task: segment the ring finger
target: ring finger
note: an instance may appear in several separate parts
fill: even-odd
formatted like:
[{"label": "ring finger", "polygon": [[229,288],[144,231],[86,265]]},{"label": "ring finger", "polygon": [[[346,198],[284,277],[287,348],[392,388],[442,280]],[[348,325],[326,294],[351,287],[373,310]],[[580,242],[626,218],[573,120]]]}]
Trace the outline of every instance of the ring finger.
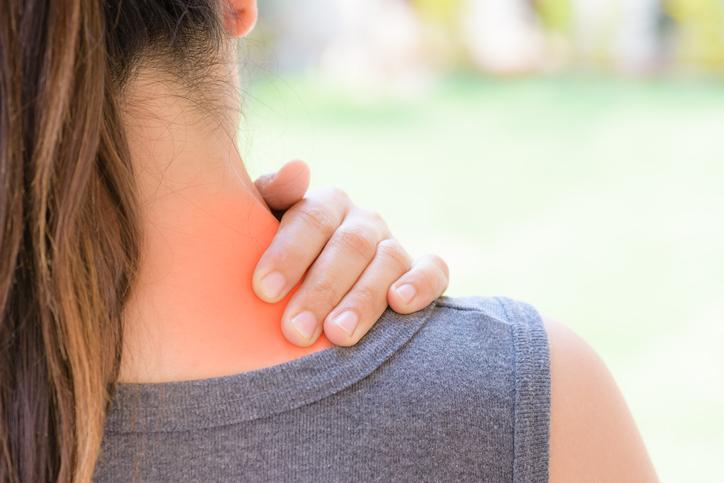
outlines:
[{"label": "ring finger", "polygon": [[324,332],[328,339],[333,343],[339,346],[351,346],[357,343],[371,328],[387,308],[387,292],[378,288],[391,286],[399,277],[410,269],[413,260],[396,239],[386,239],[379,243],[375,258],[353,287],[340,303],[329,315],[324,323]]}]

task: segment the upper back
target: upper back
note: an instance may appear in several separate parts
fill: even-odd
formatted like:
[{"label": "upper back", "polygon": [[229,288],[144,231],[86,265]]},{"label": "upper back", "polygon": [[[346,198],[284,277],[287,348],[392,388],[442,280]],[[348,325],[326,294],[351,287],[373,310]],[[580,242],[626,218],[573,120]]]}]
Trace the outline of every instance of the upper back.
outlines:
[{"label": "upper back", "polygon": [[149,481],[429,481],[547,481],[550,383],[547,337],[539,316],[530,306],[502,298],[441,298],[420,313],[403,316],[389,310],[356,347],[327,349],[281,365],[217,379],[155,385],[120,385],[109,414],[102,454],[95,474],[98,481],[132,480]]}]

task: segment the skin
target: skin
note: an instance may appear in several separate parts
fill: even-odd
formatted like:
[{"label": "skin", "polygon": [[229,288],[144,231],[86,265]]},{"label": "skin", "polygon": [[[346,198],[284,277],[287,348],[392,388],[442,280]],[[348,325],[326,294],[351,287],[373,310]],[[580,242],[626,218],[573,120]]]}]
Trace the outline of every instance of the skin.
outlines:
[{"label": "skin", "polygon": [[[295,203],[279,222],[268,209],[257,185],[275,181],[263,178],[256,186],[248,177],[229,132],[236,132],[235,123],[219,129],[219,122],[209,124],[207,117],[199,116],[171,82],[158,82],[160,73],[147,71],[129,86],[129,102],[124,112],[133,162],[139,177],[146,236],[138,285],[128,305],[121,382],[157,382],[213,377],[281,363],[331,346],[320,323],[325,307],[336,307],[325,320],[324,327],[345,308],[367,306],[384,307],[386,295],[367,288],[392,285],[410,269],[409,257],[390,235],[375,215],[357,211],[339,192],[324,190],[304,198],[317,201]],[[548,320],[545,324],[550,346],[551,378],[550,480],[555,481],[645,482],[658,480],[644,445],[620,391],[602,361],[588,345],[561,324]],[[335,266],[332,255],[319,254],[301,287],[293,282],[309,267],[309,254],[295,252],[295,233],[307,233],[317,246],[331,246],[348,256],[352,275],[345,274],[343,265]],[[227,29],[231,35],[244,35],[256,21],[254,1],[226,0],[231,14],[227,14]],[[302,310],[319,314],[318,324],[311,324],[318,339],[311,345],[300,347],[288,341],[296,336],[290,322]],[[297,265],[285,274],[284,292],[264,303],[253,291],[262,289],[261,279],[271,270],[284,270],[287,265]],[[306,280],[322,280],[329,269],[341,285],[352,286],[352,291],[337,290],[334,282],[318,282],[305,291]],[[268,250],[277,232],[288,233],[276,250]],[[348,342],[369,329],[370,321],[364,321]],[[320,211],[319,206],[342,206],[334,211]],[[234,77],[233,70],[216,73]],[[313,300],[320,297],[325,301],[316,306]],[[361,229],[370,219],[378,222]],[[429,285],[427,295],[436,291]],[[253,11],[253,20],[244,16]],[[134,103],[144,107],[134,111]]]},{"label": "skin", "polygon": [[[303,312],[311,312],[322,327],[326,336],[334,345],[347,346],[355,344],[374,324],[388,306],[399,313],[408,314],[423,309],[446,290],[449,278],[448,266],[436,255],[426,255],[413,262],[408,254],[397,245],[383,219],[377,214],[354,206],[346,194],[336,189],[316,189],[297,202],[294,192],[303,194],[309,179],[309,170],[303,162],[295,161],[286,165],[273,180],[263,177],[254,184],[274,210],[292,204],[282,217],[280,227],[273,241],[257,265],[252,281],[255,292],[262,300],[273,303],[283,300],[291,289],[304,277],[301,287],[290,300],[284,318]],[[338,317],[351,311],[360,325],[350,334],[334,322]],[[272,293],[264,288],[265,277],[276,273],[283,281],[280,292]],[[301,340],[292,330],[284,333],[294,345],[308,346],[317,339]],[[404,273],[397,279],[389,278],[397,266],[404,268]],[[279,185],[272,191],[273,183]]]},{"label": "skin", "polygon": [[[124,347],[119,382],[162,382],[216,377],[276,365],[332,346],[356,344],[386,309],[388,300],[400,312],[412,312],[427,305],[447,287],[447,267],[436,257],[424,257],[414,264],[378,215],[354,206],[344,193],[335,189],[319,189],[296,201],[308,182],[308,168],[292,162],[273,177],[265,177],[252,184],[237,150],[234,133],[238,132],[238,78],[231,58],[214,66],[209,75],[231,80],[234,88],[213,93],[220,107],[218,117],[198,109],[197,100],[190,98],[185,86],[171,76],[146,65],[129,84],[122,111],[141,199],[144,238],[138,275],[124,314]],[[285,282],[276,296],[267,295],[262,279],[272,271],[282,272]],[[278,222],[266,205],[264,193],[278,210],[293,202]],[[410,301],[397,290],[401,286],[415,287],[417,293]],[[358,325],[349,327],[349,312],[355,313]],[[243,21],[243,15],[235,15],[235,21]],[[345,324],[336,323],[339,315]]]},{"label": "skin", "polygon": [[575,333],[560,323],[547,319],[545,325],[549,341],[551,364],[550,477],[551,482],[637,482],[642,483],[659,481],[635,422],[615,381],[599,356]]}]

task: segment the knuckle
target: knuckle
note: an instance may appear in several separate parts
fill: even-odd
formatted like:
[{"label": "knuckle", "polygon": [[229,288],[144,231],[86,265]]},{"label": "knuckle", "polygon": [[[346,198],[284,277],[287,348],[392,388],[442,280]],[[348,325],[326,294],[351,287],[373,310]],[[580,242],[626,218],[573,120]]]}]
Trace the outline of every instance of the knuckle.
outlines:
[{"label": "knuckle", "polygon": [[369,310],[369,308],[378,306],[381,300],[385,298],[385,291],[381,295],[374,287],[367,285],[361,285],[363,286],[355,287],[353,295],[354,302],[361,310],[361,312],[365,312]]},{"label": "knuckle", "polygon": [[310,299],[316,301],[316,305],[334,305],[339,300],[337,284],[333,281],[327,278],[323,278],[313,282],[306,293]]},{"label": "knuckle", "polygon": [[371,223],[377,226],[380,226],[386,228],[387,226],[386,222],[382,216],[378,211],[365,209],[359,209],[360,213]]},{"label": "knuckle", "polygon": [[321,187],[314,191],[316,197],[322,200],[326,203],[333,203],[339,205],[347,204],[351,201],[347,193],[341,189],[336,187]]},{"label": "knuckle", "polygon": [[408,255],[397,239],[386,239],[379,242],[377,246],[377,255],[386,259],[394,263],[397,267],[403,271],[409,270],[411,264]]},{"label": "knuckle", "polygon": [[264,267],[265,271],[278,270],[288,270],[288,268],[294,265],[295,257],[293,258],[289,252],[291,247],[285,246],[272,246],[263,256],[258,265],[258,267]]},{"label": "knuckle", "polygon": [[374,255],[376,247],[375,243],[371,238],[367,230],[361,227],[349,226],[338,230],[334,238],[334,243],[344,248],[354,251],[364,258],[371,259]]},{"label": "knuckle", "polygon": [[314,229],[320,232],[327,237],[331,236],[335,228],[335,224],[330,214],[323,206],[311,203],[308,203],[298,208],[295,213],[302,221]]},{"label": "knuckle", "polygon": [[382,225],[386,227],[387,225],[386,221],[382,215],[379,211],[374,210],[370,212],[370,215],[373,221]]},{"label": "knuckle", "polygon": [[341,202],[345,202],[350,200],[350,198],[347,192],[336,187],[332,187],[330,190],[331,195],[334,200]]}]

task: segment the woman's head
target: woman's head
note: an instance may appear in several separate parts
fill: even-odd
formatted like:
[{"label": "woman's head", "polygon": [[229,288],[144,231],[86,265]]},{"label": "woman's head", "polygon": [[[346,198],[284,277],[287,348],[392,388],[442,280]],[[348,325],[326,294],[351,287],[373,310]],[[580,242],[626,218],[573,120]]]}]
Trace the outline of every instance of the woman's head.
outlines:
[{"label": "woman's head", "polygon": [[97,456],[108,394],[118,369],[121,345],[121,313],[131,287],[139,253],[138,211],[132,166],[119,114],[126,87],[145,66],[160,69],[185,86],[198,86],[230,44],[228,39],[245,34],[257,20],[255,0],[6,0],[0,20],[0,350],[0,481],[89,480]]}]

